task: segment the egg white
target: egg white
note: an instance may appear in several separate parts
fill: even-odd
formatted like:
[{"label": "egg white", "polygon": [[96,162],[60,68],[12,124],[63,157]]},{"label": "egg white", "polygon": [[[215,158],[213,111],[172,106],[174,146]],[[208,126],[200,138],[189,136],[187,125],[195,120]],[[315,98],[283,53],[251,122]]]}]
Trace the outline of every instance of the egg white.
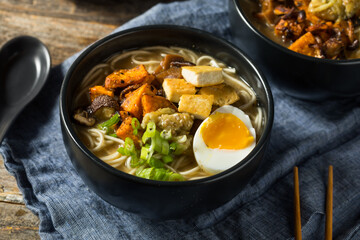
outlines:
[{"label": "egg white", "polygon": [[205,171],[211,174],[215,174],[223,171],[230,168],[238,163],[246,157],[252,150],[256,144],[256,133],[251,123],[249,116],[247,115],[241,110],[235,107],[228,105],[216,109],[212,114],[216,112],[225,113],[230,113],[234,115],[244,122],[250,133],[254,138],[254,140],[251,145],[243,149],[236,150],[220,149],[212,149],[206,146],[201,134],[200,131],[203,126],[205,122],[209,120],[209,117],[204,120],[196,131],[193,142],[193,149],[196,160],[200,167]]}]

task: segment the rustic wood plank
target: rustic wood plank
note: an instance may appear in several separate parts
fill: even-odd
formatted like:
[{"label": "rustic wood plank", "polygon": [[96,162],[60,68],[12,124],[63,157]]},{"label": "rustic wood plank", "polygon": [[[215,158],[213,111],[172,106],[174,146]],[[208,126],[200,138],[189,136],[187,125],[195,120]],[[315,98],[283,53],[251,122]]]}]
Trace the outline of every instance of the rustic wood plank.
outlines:
[{"label": "rustic wood plank", "polygon": [[[0,0],[0,47],[7,41],[14,37],[22,35],[30,35],[38,38],[46,44],[49,49],[52,59],[52,65],[58,65],[66,59],[90,44],[95,41],[107,35],[120,25],[144,12],[151,7],[158,3],[164,3],[173,2],[170,0],[124,0],[120,1],[112,0],[56,0],[52,1],[44,0]],[[21,193],[18,188],[14,177],[10,175],[4,167],[2,157],[0,154],[0,240],[5,239],[39,239],[38,230],[39,222],[38,218],[25,207]]]},{"label": "rustic wood plank", "polygon": [[14,177],[9,174],[5,168],[2,156],[0,155],[0,240],[11,239],[39,239],[38,231],[39,221],[38,217],[25,207],[21,193],[18,188]]},{"label": "rustic wood plank", "polygon": [[[61,0],[56,1],[38,0],[39,1],[31,0],[0,0],[0,46],[12,38],[21,35],[30,35],[38,38],[48,46],[52,59],[53,66],[59,64],[67,58],[74,54],[95,41],[109,34],[117,27],[148,9],[159,1],[152,0],[124,1],[115,2],[110,0],[104,1],[97,0],[89,1],[83,1]],[[171,1],[162,1],[166,3]]]},{"label": "rustic wood plank", "polygon": [[39,239],[38,229],[39,223],[39,219],[29,210],[24,205],[20,204],[12,204],[0,202],[0,240],[15,239]]},{"label": "rustic wood plank", "polygon": [[3,158],[2,157],[0,153],[0,203],[11,203],[24,204],[22,195],[18,188],[14,177],[8,173],[4,166]]},{"label": "rustic wood plank", "polygon": [[108,34],[115,29],[116,26],[96,23],[89,24],[88,22],[80,21],[76,21],[65,19],[56,19],[49,17],[21,14],[14,15],[8,12],[0,10],[0,22],[2,26],[0,29],[0,38],[2,42],[9,40],[14,37],[21,35],[30,35],[38,38],[48,46],[52,59],[53,66],[59,64],[67,58],[79,51],[91,43]]},{"label": "rustic wood plank", "polygon": [[173,0],[138,0],[134,1],[130,0],[124,0],[120,1],[112,0],[59,0],[55,1],[41,0],[0,0],[0,9],[10,12],[17,13],[24,13],[41,16],[50,16],[54,18],[62,18],[85,21],[98,22],[106,24],[119,25],[144,12],[153,6],[158,3],[166,3],[173,2]]}]

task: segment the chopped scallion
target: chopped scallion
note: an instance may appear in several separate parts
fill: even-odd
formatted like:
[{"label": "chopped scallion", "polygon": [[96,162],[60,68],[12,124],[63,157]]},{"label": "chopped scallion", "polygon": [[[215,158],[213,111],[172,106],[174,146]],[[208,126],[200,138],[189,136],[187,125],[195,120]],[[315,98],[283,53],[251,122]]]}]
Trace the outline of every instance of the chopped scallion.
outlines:
[{"label": "chopped scallion", "polygon": [[118,123],[120,120],[120,115],[117,113],[115,114],[108,120],[102,123],[97,125],[98,129],[103,130],[108,134],[110,129],[111,129],[111,127]]},{"label": "chopped scallion", "polygon": [[135,146],[133,140],[131,138],[127,137],[125,140],[125,150],[129,152],[130,153],[134,153],[135,151]]},{"label": "chopped scallion", "polygon": [[147,125],[146,131],[144,133],[142,137],[142,142],[145,143],[151,138],[155,136],[156,130],[156,126],[154,122],[149,122]]},{"label": "chopped scallion", "polygon": [[162,143],[161,153],[165,155],[168,155],[169,153],[169,143],[165,140],[163,140]]},{"label": "chopped scallion", "polygon": [[151,157],[147,162],[151,167],[158,168],[162,168],[164,167],[164,163],[162,162],[161,161],[161,160]]},{"label": "chopped scallion", "polygon": [[154,137],[151,138],[152,143],[150,144],[154,144],[154,150],[159,153],[162,153],[162,141],[164,140],[162,140],[158,131],[156,131]]},{"label": "chopped scallion", "polygon": [[169,147],[171,151],[175,151],[177,147],[177,143],[174,142],[170,144]]},{"label": "chopped scallion", "polygon": [[176,142],[179,143],[183,143],[187,141],[187,136],[185,135],[180,136],[176,137]]},{"label": "chopped scallion", "polygon": [[173,161],[173,157],[169,155],[165,155],[167,156],[163,156],[162,159],[165,164],[169,163]]},{"label": "chopped scallion", "polygon": [[172,153],[175,155],[179,155],[183,153],[188,147],[187,145],[183,144],[177,144],[177,146],[174,152]]},{"label": "chopped scallion", "polygon": [[172,136],[171,131],[163,130],[160,134],[161,138],[165,139],[166,140],[172,139],[171,138]]},{"label": "chopped scallion", "polygon": [[146,160],[150,159],[153,153],[150,149],[150,146],[147,144],[141,148],[140,158],[144,160]]},{"label": "chopped scallion", "polygon": [[137,118],[132,118],[132,120],[131,124],[133,129],[134,129],[133,134],[136,135],[138,134],[138,129],[140,128],[140,124]]},{"label": "chopped scallion", "polygon": [[169,176],[169,181],[183,181],[185,180],[183,176],[177,173],[174,173]]},{"label": "chopped scallion", "polygon": [[177,173],[175,173],[167,169],[163,168],[156,168],[153,167],[149,168],[139,168],[136,172],[136,176],[148,179],[160,181],[184,181],[185,179],[183,176]]}]

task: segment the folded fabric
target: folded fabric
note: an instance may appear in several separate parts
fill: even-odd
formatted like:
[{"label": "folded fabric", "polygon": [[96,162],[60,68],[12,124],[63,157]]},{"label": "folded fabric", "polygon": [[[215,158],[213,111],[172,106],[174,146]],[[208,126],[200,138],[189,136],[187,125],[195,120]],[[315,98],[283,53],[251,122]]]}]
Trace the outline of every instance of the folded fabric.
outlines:
[{"label": "folded fabric", "polygon": [[[299,166],[301,205],[303,232],[303,239],[324,239],[325,225],[325,199],[328,165],[334,165],[334,188],[333,233],[334,239],[360,239],[360,122],[360,98],[337,100],[317,103],[301,101],[288,96],[272,84],[275,106],[275,118],[270,145],[264,161],[248,185],[232,200],[219,208],[193,218],[159,222],[142,218],[109,205],[88,189],[74,169],[66,153],[61,136],[58,104],[60,87],[65,73],[77,56],[73,56],[60,65],[52,69],[49,80],[40,94],[18,117],[0,148],[0,152],[4,156],[6,168],[15,176],[28,208],[40,217],[40,235],[42,239],[286,239],[293,239],[293,180],[292,169],[294,165]],[[226,0],[196,0],[166,4],[159,4],[142,15],[119,27],[116,31],[142,25],[155,24],[174,24],[194,27],[208,31],[231,41]],[[271,78],[277,76],[266,76],[271,83]]]}]

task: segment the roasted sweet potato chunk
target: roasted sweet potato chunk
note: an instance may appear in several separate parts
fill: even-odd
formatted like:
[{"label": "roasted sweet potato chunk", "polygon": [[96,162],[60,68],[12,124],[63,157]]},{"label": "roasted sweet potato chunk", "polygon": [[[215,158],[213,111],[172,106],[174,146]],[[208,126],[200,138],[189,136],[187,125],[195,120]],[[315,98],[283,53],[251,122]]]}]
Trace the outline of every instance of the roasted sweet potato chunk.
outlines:
[{"label": "roasted sweet potato chunk", "polygon": [[303,54],[314,57],[317,55],[316,48],[315,48],[311,46],[316,44],[316,40],[314,36],[313,36],[311,32],[309,32],[305,34],[293,43],[289,48],[290,50]]},{"label": "roasted sweet potato chunk", "polygon": [[114,72],[106,77],[105,84],[105,88],[110,89],[118,88],[122,88],[131,85],[141,83],[150,83],[154,80],[154,76],[148,73],[143,64],[138,66],[131,69],[122,69]]},{"label": "roasted sweet potato chunk", "polygon": [[134,135],[134,130],[131,124],[133,118],[131,117],[127,117],[121,124],[119,128],[117,129],[116,134],[117,136],[123,140],[127,139],[125,138],[127,137],[131,138],[134,142],[134,143],[138,148],[140,145],[140,137],[139,139],[140,134],[138,135]]},{"label": "roasted sweet potato chunk", "polygon": [[141,99],[143,111],[143,115],[144,117],[146,113],[153,112],[159,109],[164,108],[172,108],[177,111],[177,109],[175,105],[171,102],[165,98],[161,96],[149,95],[143,95]]},{"label": "roasted sweet potato chunk", "polygon": [[281,19],[275,27],[275,34],[279,36],[281,36],[287,39],[294,40],[298,39],[303,33],[305,27],[305,23],[300,23],[295,19]]},{"label": "roasted sweet potato chunk", "polygon": [[127,118],[132,116],[131,115],[130,112],[124,111],[119,111],[120,116],[122,121],[123,121]]},{"label": "roasted sweet potato chunk", "polygon": [[149,84],[144,84],[144,85],[134,91],[127,94],[125,99],[121,106],[122,109],[131,113],[131,115],[139,119],[139,120],[142,119],[142,110],[141,99],[144,94],[151,95],[155,95],[157,90],[152,86]]},{"label": "roasted sweet potato chunk", "polygon": [[91,101],[92,101],[97,97],[101,95],[107,95],[111,97],[114,97],[114,95],[113,91],[109,90],[102,86],[94,86],[89,89]]}]

